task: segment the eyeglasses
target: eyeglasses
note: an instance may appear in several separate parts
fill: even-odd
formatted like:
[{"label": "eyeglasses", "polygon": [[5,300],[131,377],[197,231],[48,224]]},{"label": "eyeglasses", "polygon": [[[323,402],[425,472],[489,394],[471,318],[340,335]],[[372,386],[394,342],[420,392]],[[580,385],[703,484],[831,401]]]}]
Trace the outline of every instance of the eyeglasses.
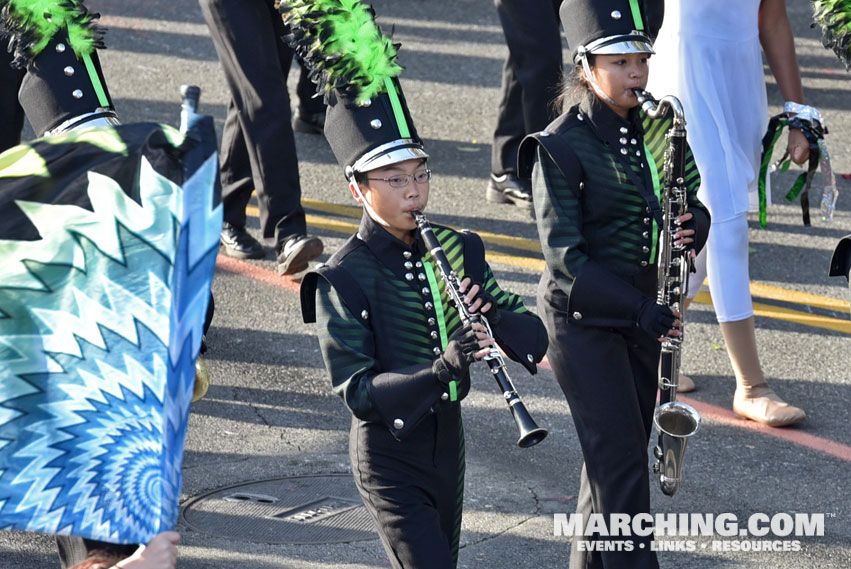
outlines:
[{"label": "eyeglasses", "polygon": [[426,169],[410,175],[398,175],[387,178],[367,178],[367,180],[374,181],[383,181],[388,183],[391,187],[398,188],[404,188],[408,186],[411,180],[418,184],[424,184],[430,181],[431,177],[431,169]]}]

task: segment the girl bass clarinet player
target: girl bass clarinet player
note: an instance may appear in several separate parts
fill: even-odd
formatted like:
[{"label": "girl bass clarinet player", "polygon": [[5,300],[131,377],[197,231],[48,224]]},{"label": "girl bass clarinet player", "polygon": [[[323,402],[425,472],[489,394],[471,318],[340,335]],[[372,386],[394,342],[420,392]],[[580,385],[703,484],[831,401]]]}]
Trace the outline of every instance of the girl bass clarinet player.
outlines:
[{"label": "girl bass clarinet player", "polygon": [[[431,177],[426,152],[412,122],[397,76],[401,69],[395,62],[395,48],[374,24],[372,13],[358,3],[297,0],[283,7],[297,51],[324,73],[319,82],[328,88],[325,134],[345,174],[351,194],[365,209],[359,229],[321,268],[304,276],[301,292],[304,321],[316,321],[321,350],[334,389],[351,411],[350,456],[354,478],[366,508],[373,518],[393,568],[452,569],[457,564],[464,482],[464,439],[460,403],[470,390],[468,367],[487,353],[495,341],[533,374],[547,349],[546,332],[539,318],[526,310],[519,296],[501,290],[485,260],[480,237],[438,226],[432,228],[456,273],[464,276],[459,287],[471,312],[486,315],[494,334],[492,338],[481,324],[464,325],[450,300],[430,250],[423,243],[413,212],[426,209]],[[367,52],[371,60],[358,59]]]},{"label": "girl bass clarinet player", "polygon": [[[543,131],[526,137],[520,149],[521,173],[532,173],[534,202],[539,233],[547,265],[538,289],[538,306],[549,335],[549,360],[570,407],[585,458],[576,509],[588,521],[590,513],[632,515],[649,512],[648,444],[657,389],[661,336],[680,336],[678,313],[656,303],[657,283],[656,255],[661,221],[659,197],[668,120],[651,120],[640,111],[633,89],[645,87],[652,44],[648,26],[658,31],[659,22],[636,0],[564,0],[559,12],[575,65],[566,82],[565,97],[574,99],[566,111]],[[659,567],[648,543],[653,537],[633,537],[631,551],[590,551],[576,542],[596,538],[588,535],[573,541],[570,568],[592,567],[641,569]],[[688,150],[685,170],[689,212],[680,217],[675,242],[699,251],[707,239],[709,212],[696,198],[699,175]]]}]

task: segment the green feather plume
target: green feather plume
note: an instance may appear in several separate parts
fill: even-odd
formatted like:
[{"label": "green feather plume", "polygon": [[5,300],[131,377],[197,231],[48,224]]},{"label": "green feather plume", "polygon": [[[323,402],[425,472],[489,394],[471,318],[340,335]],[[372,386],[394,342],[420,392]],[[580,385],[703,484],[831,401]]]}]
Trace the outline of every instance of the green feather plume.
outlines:
[{"label": "green feather plume", "polygon": [[403,68],[395,61],[399,44],[393,44],[389,37],[383,34],[375,22],[375,14],[371,6],[363,4],[358,0],[282,0],[279,7],[284,22],[292,32],[284,38],[311,70],[311,77],[325,93],[335,90],[362,102],[386,90],[385,80],[399,75]]},{"label": "green feather plume", "polygon": [[14,53],[13,67],[23,67],[39,55],[60,30],[67,29],[69,46],[79,58],[90,54],[96,49],[104,48],[103,39],[104,29],[94,23],[100,14],[90,12],[80,0],[0,0],[0,29],[2,36],[9,39],[9,51]]},{"label": "green feather plume", "polygon": [[822,42],[825,47],[833,50],[845,65],[847,70],[851,70],[851,0],[814,0],[814,27],[817,23],[822,28]]}]

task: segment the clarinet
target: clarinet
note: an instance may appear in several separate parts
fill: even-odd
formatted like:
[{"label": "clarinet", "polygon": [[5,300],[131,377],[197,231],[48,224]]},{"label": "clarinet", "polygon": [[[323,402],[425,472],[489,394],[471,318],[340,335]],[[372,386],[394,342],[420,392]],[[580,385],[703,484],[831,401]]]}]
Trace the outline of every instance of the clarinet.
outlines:
[{"label": "clarinet", "polygon": [[[676,220],[688,211],[687,190],[685,186],[686,133],[684,112],[680,101],[674,96],[665,96],[658,102],[646,91],[636,89],[635,93],[643,111],[652,119],[664,117],[668,106],[673,114],[673,124],[666,136],[668,142],[664,157],[664,179],[660,197],[663,221],[659,243],[659,257],[657,271],[657,303],[681,312],[683,297],[687,290],[692,261],[685,246],[674,244],[674,235],[680,228]],[[661,350],[659,387],[660,391],[659,404],[654,413],[654,423],[659,433],[658,445],[653,450],[657,460],[653,470],[660,475],[660,486],[663,493],[669,496],[676,494],[682,484],[685,453],[688,439],[699,430],[701,419],[699,413],[692,407],[675,399],[679,380],[683,334],[675,338],[665,337]]]},{"label": "clarinet", "polygon": [[[549,433],[546,429],[538,427],[519,396],[507,372],[505,361],[496,346],[491,346],[490,351],[483,359],[489,367],[508,405],[520,433],[517,445],[522,448],[528,448],[541,442]],[[479,322],[487,329],[489,335],[493,336],[491,329],[485,317],[477,313],[471,315],[459,290],[460,281],[457,274],[452,268],[444,252],[425,215],[419,211],[412,211],[424,242],[434,258],[441,276],[446,285],[447,292],[454,303],[464,324]]]}]

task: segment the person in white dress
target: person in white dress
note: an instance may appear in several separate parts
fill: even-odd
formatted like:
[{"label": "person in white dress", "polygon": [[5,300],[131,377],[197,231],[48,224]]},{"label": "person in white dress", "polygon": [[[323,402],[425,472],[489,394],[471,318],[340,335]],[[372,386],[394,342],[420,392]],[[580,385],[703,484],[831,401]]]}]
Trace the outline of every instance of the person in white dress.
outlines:
[{"label": "person in white dress", "polygon": [[[665,0],[665,18],[655,45],[648,88],[657,98],[671,93],[681,99],[686,113],[688,139],[701,175],[700,200],[708,206],[712,219],[708,243],[697,259],[697,274],[692,275],[688,297],[694,298],[708,273],[713,303],[738,385],[732,402],[735,414],[775,427],[796,424],[805,418],[805,411],[783,401],[767,384],[760,364],[756,344],[752,301],[749,288],[747,215],[756,199],[762,135],[766,132],[768,118],[762,50],[786,102],[804,104],[803,91],[794,48],[794,41],[784,0]],[[800,130],[790,130],[788,146],[792,160],[800,165],[808,159],[809,145]],[[695,388],[690,378],[681,376],[680,392]]]}]

